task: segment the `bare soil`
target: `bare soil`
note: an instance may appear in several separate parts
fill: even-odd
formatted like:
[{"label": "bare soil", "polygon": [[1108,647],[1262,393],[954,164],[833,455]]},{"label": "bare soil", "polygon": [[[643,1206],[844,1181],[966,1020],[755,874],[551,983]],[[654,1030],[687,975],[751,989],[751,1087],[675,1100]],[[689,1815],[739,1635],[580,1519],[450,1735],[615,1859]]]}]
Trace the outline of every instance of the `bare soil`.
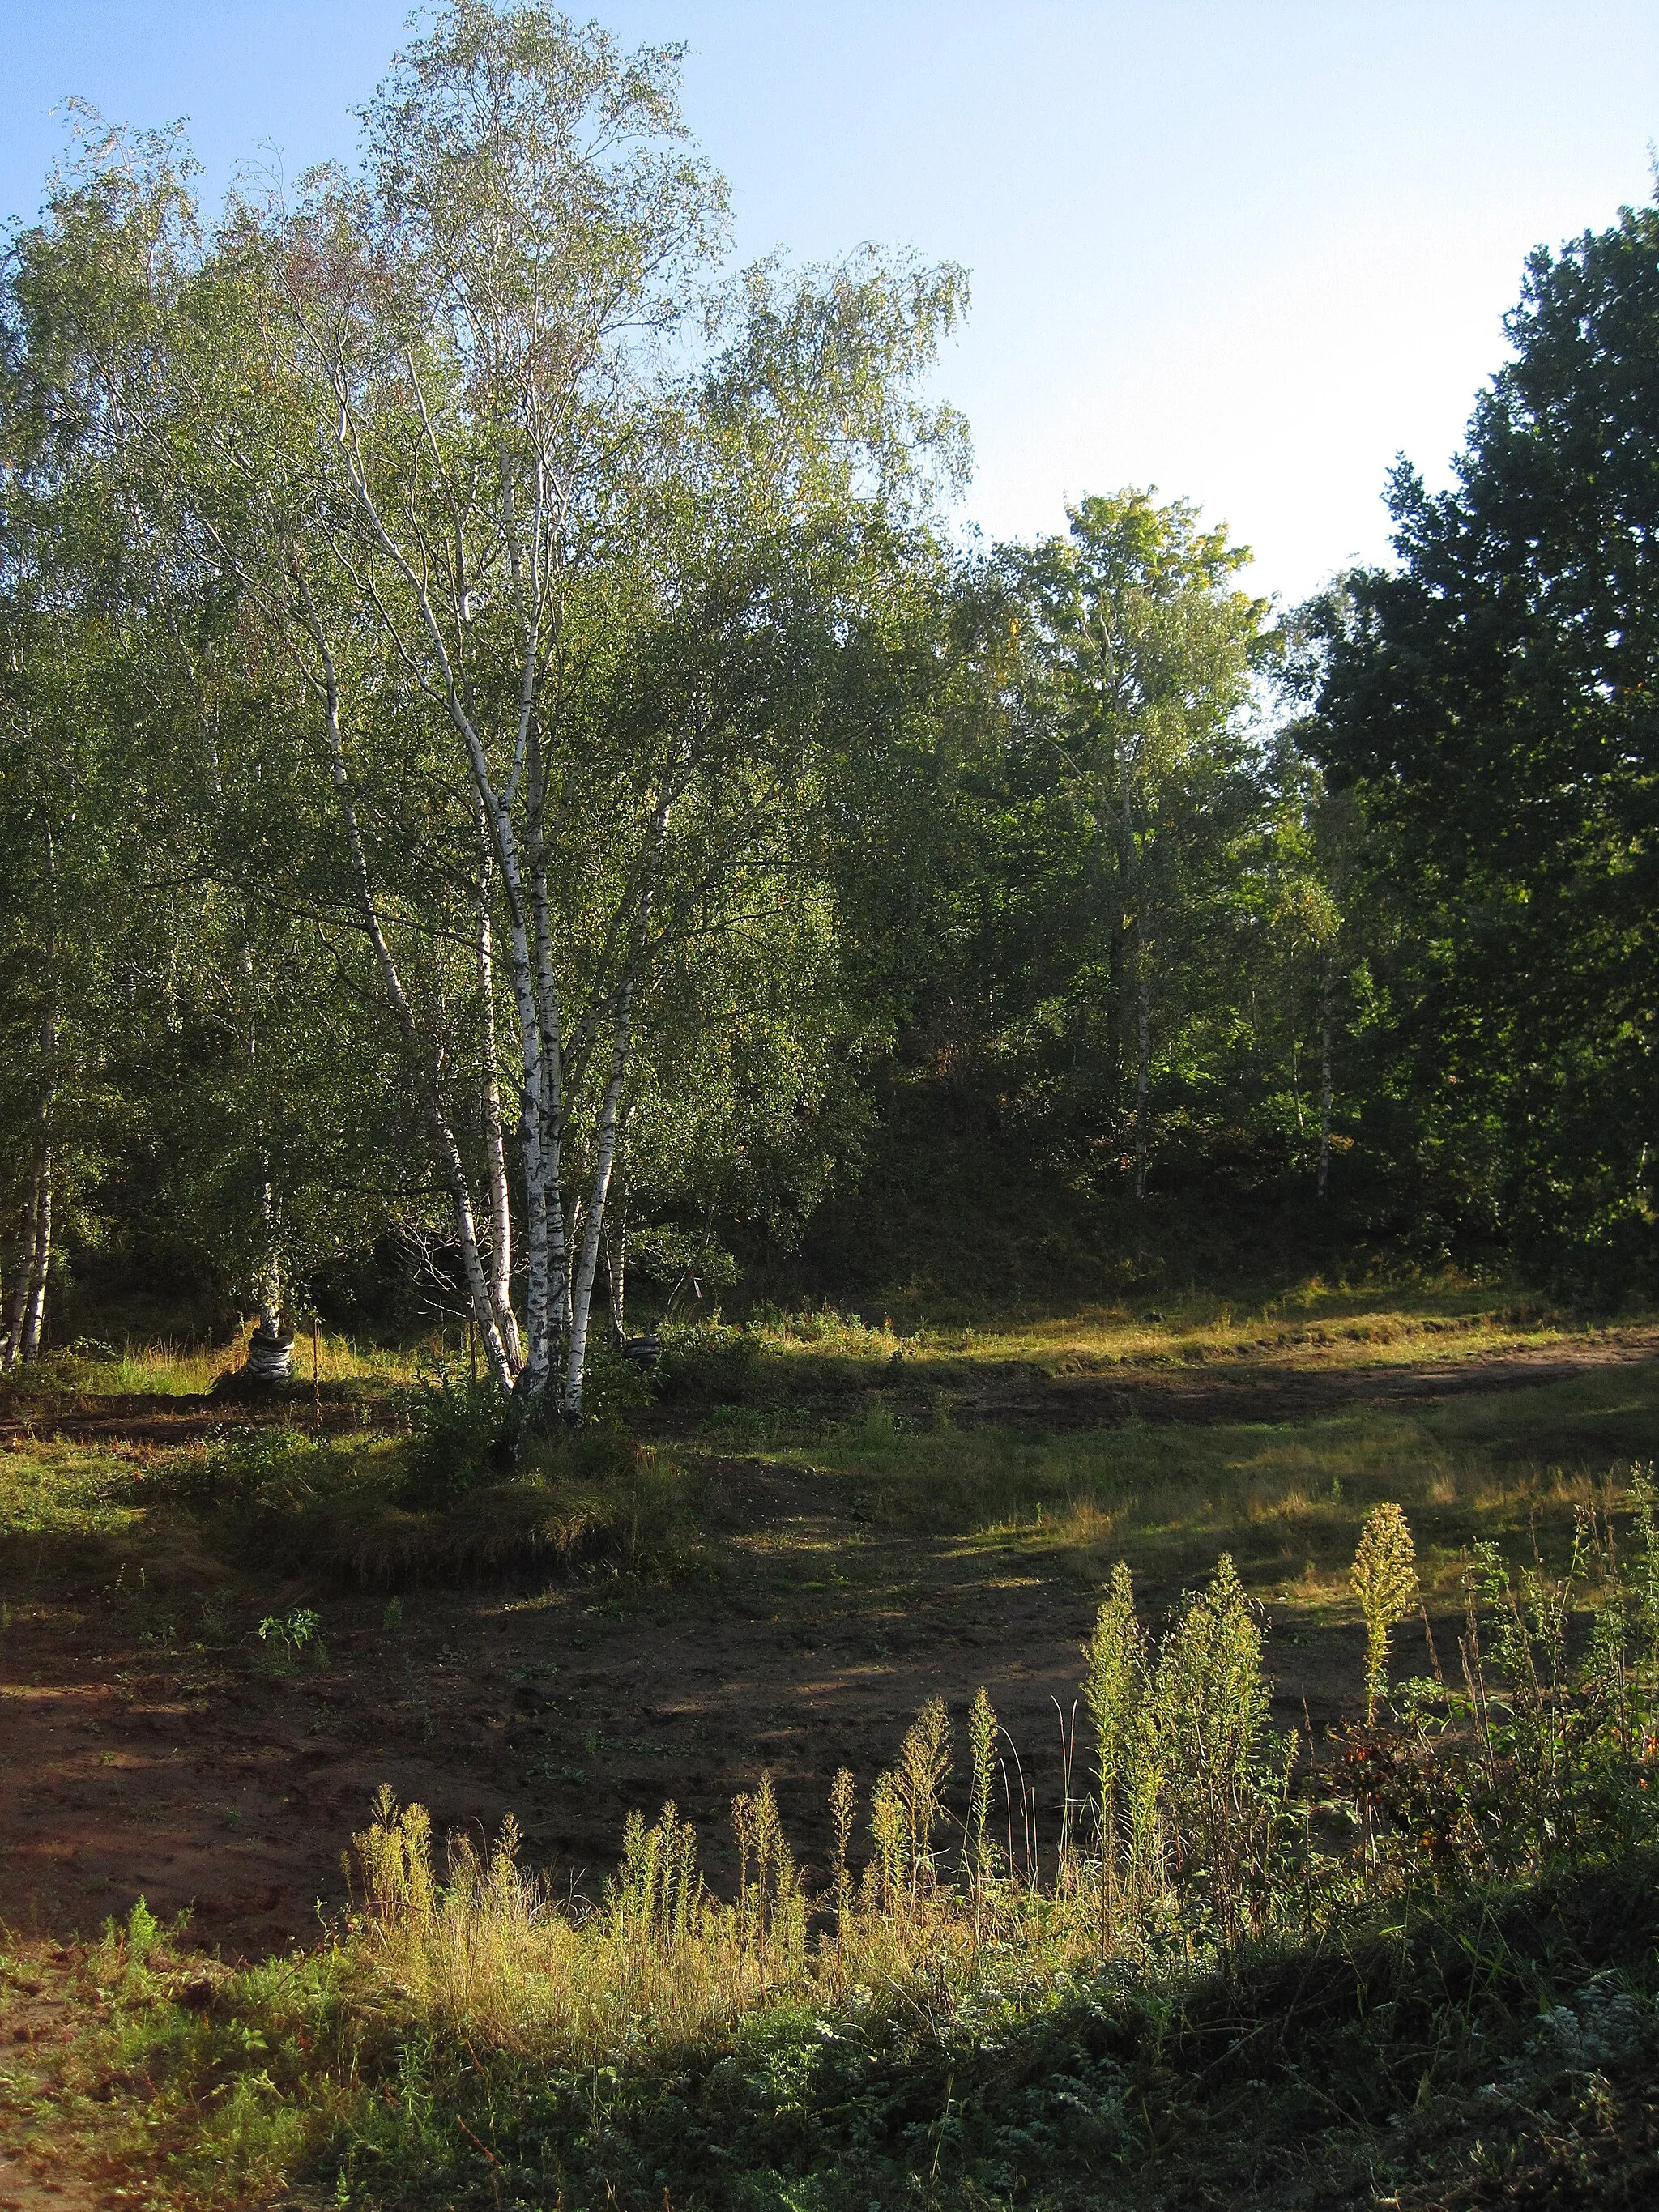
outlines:
[{"label": "bare soil", "polygon": [[[592,1896],[615,1861],[625,1814],[672,1800],[702,1830],[710,1872],[722,1879],[729,1799],[771,1772],[788,1828],[810,1861],[823,1847],[827,1791],[842,1765],[867,1789],[927,1696],[942,1692],[958,1717],[978,1685],[988,1686],[1034,1792],[1040,1848],[1053,1843],[1064,1785],[1063,1747],[1097,1590],[1062,1564],[1028,1565],[956,1541],[875,1531],[850,1519],[836,1482],[728,1459],[708,1463],[727,1501],[708,1576],[654,1592],[580,1583],[540,1593],[431,1589],[404,1595],[402,1626],[386,1626],[384,1595],[340,1593],[321,1601],[325,1659],[281,1666],[255,1633],[258,1613],[283,1601],[266,1586],[171,1589],[16,1588],[0,1659],[0,1921],[60,1942],[126,1911],[141,1893],[161,1917],[190,1911],[193,1939],[229,1958],[263,1955],[307,1940],[344,1895],[338,1855],[381,1784],[428,1807],[437,1829],[493,1832],[510,1810],[524,1829],[526,1860]],[[1620,1331],[1572,1347],[1385,1366],[1239,1370],[1000,1378],[957,1408],[969,1419],[1103,1427],[1128,1417],[1170,1421],[1286,1419],[1364,1401],[1400,1404],[1560,1380],[1598,1365],[1659,1357],[1659,1329]],[[153,1449],[262,1418],[258,1409],[215,1398],[28,1402],[9,1396],[0,1429]],[[1350,1712],[1361,1658],[1358,1630],[1337,1626],[1270,1638],[1281,1722],[1323,1731]],[[330,1426],[357,1420],[357,1401],[331,1385],[323,1409]],[[1176,1592],[1144,1589],[1153,1612]]]},{"label": "bare soil", "polygon": [[[1061,1716],[1068,1725],[1097,1591],[1061,1568],[1033,1572],[941,1540],[872,1534],[835,1516],[813,1480],[733,1466],[726,1478],[735,1510],[717,1576],[645,1595],[577,1585],[532,1597],[434,1590],[407,1596],[400,1630],[383,1626],[384,1598],[348,1594],[324,1602],[326,1662],[277,1665],[253,1632],[220,1644],[185,1620],[158,1643],[155,1608],[101,1589],[21,1609],[0,1663],[0,1921],[62,1941],[125,1912],[140,1893],[163,1918],[188,1909],[194,1939],[231,1957],[264,1955],[316,1936],[318,1913],[343,1902],[338,1855],[381,1784],[428,1807],[437,1829],[492,1833],[510,1809],[524,1829],[526,1860],[591,1897],[615,1861],[626,1814],[673,1800],[702,1830],[713,1878],[727,1874],[724,1820],[733,1793],[772,1773],[789,1831],[809,1857],[824,1844],[829,1785],[841,1765],[869,1785],[928,1696],[943,1692],[959,1715],[978,1685],[988,1686],[1036,1797],[1038,1848],[1053,1843],[1062,1787]],[[1286,1723],[1334,1722],[1358,1676],[1358,1635],[1340,1628],[1271,1653]]]}]

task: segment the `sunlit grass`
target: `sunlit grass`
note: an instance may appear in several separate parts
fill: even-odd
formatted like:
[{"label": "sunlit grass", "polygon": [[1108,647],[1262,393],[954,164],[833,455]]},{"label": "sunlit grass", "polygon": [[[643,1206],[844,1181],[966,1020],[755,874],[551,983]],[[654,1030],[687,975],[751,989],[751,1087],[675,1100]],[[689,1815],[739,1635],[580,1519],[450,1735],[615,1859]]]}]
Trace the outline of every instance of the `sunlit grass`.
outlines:
[{"label": "sunlit grass", "polygon": [[1246,1304],[1192,1291],[1138,1305],[1093,1305],[1069,1316],[1007,1320],[997,1326],[938,1328],[921,1322],[897,1329],[890,1316],[822,1310],[762,1316],[743,1331],[760,1356],[757,1382],[787,1390],[792,1374],[809,1393],[814,1378],[836,1371],[866,1378],[880,1369],[896,1387],[971,1382],[1000,1367],[1016,1366],[1051,1376],[1103,1374],[1121,1366],[1184,1369],[1232,1361],[1287,1370],[1415,1364],[1537,1348],[1593,1334],[1543,1304],[1482,1287],[1449,1285],[1417,1291],[1328,1286],[1316,1278],[1267,1303]]},{"label": "sunlit grass", "polygon": [[119,1456],[99,1449],[75,1443],[25,1438],[0,1445],[0,1539],[115,1537],[132,1529],[143,1514],[133,1494],[132,1468]]},{"label": "sunlit grass", "polygon": [[[738,1339],[758,1357],[750,1380],[763,1399],[844,1379],[913,1389],[976,1382],[994,1369],[1017,1367],[1048,1377],[1104,1374],[1118,1367],[1188,1369],[1225,1361],[1290,1370],[1415,1364],[1570,1343],[1591,1333],[1543,1304],[1495,1293],[1487,1286],[1413,1290],[1330,1287],[1314,1279],[1265,1304],[1246,1305],[1193,1291],[1139,1305],[1090,1305],[1070,1316],[1012,1319],[996,1326],[940,1328],[917,1322],[899,1331],[890,1316],[823,1310],[758,1316],[738,1331],[714,1328],[715,1340]],[[207,1346],[156,1340],[112,1345],[86,1338],[0,1380],[0,1388],[87,1395],[201,1395],[245,1362],[251,1318],[228,1343]],[[327,1382],[407,1383],[436,1362],[453,1363],[461,1354],[453,1332],[406,1346],[364,1346],[345,1334],[301,1330],[295,1346],[295,1378]]]},{"label": "sunlit grass", "polygon": [[[90,1396],[159,1395],[184,1397],[206,1395],[222,1376],[243,1366],[254,1323],[250,1319],[227,1344],[204,1346],[156,1340],[112,1346],[88,1338],[49,1353],[38,1363],[13,1370],[4,1382],[16,1391]],[[294,1377],[309,1382],[314,1367],[319,1382],[397,1384],[412,1382],[422,1369],[441,1358],[455,1358],[455,1348],[433,1342],[402,1349],[359,1344],[348,1335],[320,1332],[298,1334],[294,1350]]]},{"label": "sunlit grass", "polygon": [[1218,1547],[1231,1551],[1255,1594],[1346,1609],[1346,1567],[1366,1512],[1386,1498],[1406,1504],[1420,1534],[1424,1585],[1430,1596],[1450,1598],[1473,1544],[1487,1538],[1558,1552],[1569,1539],[1575,1510],[1597,1495],[1610,1467],[1652,1456],[1659,1430],[1659,1377],[1644,1365],[1409,1412],[1361,1407],[1316,1419],[1267,1425],[1141,1425],[1053,1437],[1005,1430],[908,1427],[884,1407],[856,1426],[766,1454],[778,1462],[836,1478],[848,1508],[884,1527],[991,1547],[1049,1553],[1092,1578],[1121,1555],[1158,1583],[1180,1583]]}]

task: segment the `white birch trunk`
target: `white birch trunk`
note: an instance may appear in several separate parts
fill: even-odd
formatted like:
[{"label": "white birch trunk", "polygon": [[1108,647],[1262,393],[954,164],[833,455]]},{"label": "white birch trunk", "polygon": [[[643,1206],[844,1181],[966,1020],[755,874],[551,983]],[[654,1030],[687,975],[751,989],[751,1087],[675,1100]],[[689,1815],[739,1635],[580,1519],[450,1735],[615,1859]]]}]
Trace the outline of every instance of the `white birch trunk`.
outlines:
[{"label": "white birch trunk", "polygon": [[572,1287],[572,1313],[562,1407],[567,1419],[576,1419],[580,1415],[588,1323],[609,1188],[616,1153],[619,1112],[631,1041],[631,987],[624,987],[614,1031],[610,1072],[599,1117],[593,1172],[586,1201],[583,1233]]},{"label": "white birch trunk", "polygon": [[[283,1320],[284,1293],[281,1262],[271,1243],[257,1284],[258,1319],[248,1346],[246,1373],[252,1381],[269,1384],[288,1381],[292,1377],[294,1333]],[[268,1182],[264,1194],[268,1237],[274,1237],[272,1194]]]},{"label": "white birch trunk", "polygon": [[418,1027],[379,917],[372,879],[353,796],[339,722],[339,694],[331,658],[325,651],[325,737],[331,781],[345,830],[361,915],[405,1048],[411,1071],[420,1082],[424,1109],[451,1200],[469,1301],[494,1374],[504,1391],[512,1389],[513,1372],[495,1314],[477,1236],[475,1211],[464,1159],[422,1051]]},{"label": "white birch trunk", "polygon": [[40,1351],[52,1242],[53,1187],[52,1146],[49,1138],[43,1148],[37,1184],[38,1196],[28,1287],[22,1318],[20,1357],[26,1363],[37,1359]]},{"label": "white birch trunk", "polygon": [[[271,1383],[290,1380],[293,1370],[293,1331],[284,1327],[283,1271],[279,1249],[276,1195],[261,1115],[256,1115],[256,1138],[259,1144],[261,1231],[264,1249],[255,1287],[258,1318],[247,1350],[246,1373],[256,1382]],[[258,1044],[257,1019],[253,1006],[254,964],[251,948],[244,934],[239,945],[239,967],[249,995],[246,1055],[251,1087],[258,1093]],[[216,797],[221,790],[217,761],[210,749],[210,759]]]},{"label": "white birch trunk", "polygon": [[52,1245],[53,1180],[52,1147],[48,1139],[38,1152],[31,1180],[18,1272],[7,1303],[3,1338],[0,1340],[0,1371],[37,1358],[44,1322],[45,1304]]},{"label": "white birch trunk", "polygon": [[511,1299],[513,1229],[497,1063],[490,895],[493,883],[493,860],[487,822],[480,805],[477,817],[480,846],[480,881],[478,890],[477,963],[482,1024],[480,1101],[488,1181],[491,1237],[489,1286],[492,1306],[511,1367],[516,1371],[524,1364],[521,1340]]},{"label": "white birch trunk", "polygon": [[609,1319],[614,1340],[619,1347],[626,1340],[626,1280],[628,1222],[628,1193],[624,1170],[628,1114],[624,1109],[617,1133],[617,1158],[623,1164],[612,1170],[616,1194],[610,1203],[604,1239]]},{"label": "white birch trunk", "polygon": [[23,1220],[23,1231],[19,1248],[17,1271],[6,1301],[3,1337],[0,1339],[0,1372],[13,1369],[21,1358],[24,1316],[30,1297],[37,1242],[36,1227],[41,1195],[42,1163],[39,1152],[35,1155]]},{"label": "white birch trunk", "polygon": [[20,1269],[9,1304],[3,1341],[0,1341],[0,1370],[37,1358],[44,1323],[53,1234],[54,1162],[53,1129],[58,1080],[60,1014],[54,997],[41,1022],[40,1043],[43,1078]]}]

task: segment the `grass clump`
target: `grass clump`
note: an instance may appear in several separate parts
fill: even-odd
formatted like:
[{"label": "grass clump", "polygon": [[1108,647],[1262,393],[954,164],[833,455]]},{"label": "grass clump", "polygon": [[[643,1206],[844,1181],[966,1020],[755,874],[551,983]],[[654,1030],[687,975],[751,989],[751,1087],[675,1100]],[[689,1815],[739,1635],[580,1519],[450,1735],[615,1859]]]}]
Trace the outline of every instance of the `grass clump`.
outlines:
[{"label": "grass clump", "polygon": [[699,1556],[698,1479],[669,1455],[615,1431],[596,1428],[525,1439],[512,1466],[434,1480],[433,1435],[331,1437],[272,1425],[177,1452],[145,1486],[155,1504],[188,1515],[198,1543],[265,1571],[390,1589],[526,1572],[662,1576],[691,1566]]}]

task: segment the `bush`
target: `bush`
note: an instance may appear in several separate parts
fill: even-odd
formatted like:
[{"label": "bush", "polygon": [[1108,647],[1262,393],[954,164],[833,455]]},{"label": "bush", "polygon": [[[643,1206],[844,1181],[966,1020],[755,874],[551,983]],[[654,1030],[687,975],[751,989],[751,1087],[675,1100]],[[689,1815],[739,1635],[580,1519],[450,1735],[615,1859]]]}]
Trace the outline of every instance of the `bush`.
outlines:
[{"label": "bush", "polygon": [[762,1348],[759,1337],[749,1328],[715,1322],[668,1326],[661,1333],[661,1352],[658,1373],[661,1389],[674,1397],[716,1403],[741,1400],[753,1386]]},{"label": "bush", "polygon": [[490,1375],[474,1376],[441,1366],[423,1378],[404,1400],[412,1439],[401,1503],[415,1507],[441,1507],[452,1502],[482,1482],[498,1479],[512,1464],[520,1425],[517,1410]]}]

